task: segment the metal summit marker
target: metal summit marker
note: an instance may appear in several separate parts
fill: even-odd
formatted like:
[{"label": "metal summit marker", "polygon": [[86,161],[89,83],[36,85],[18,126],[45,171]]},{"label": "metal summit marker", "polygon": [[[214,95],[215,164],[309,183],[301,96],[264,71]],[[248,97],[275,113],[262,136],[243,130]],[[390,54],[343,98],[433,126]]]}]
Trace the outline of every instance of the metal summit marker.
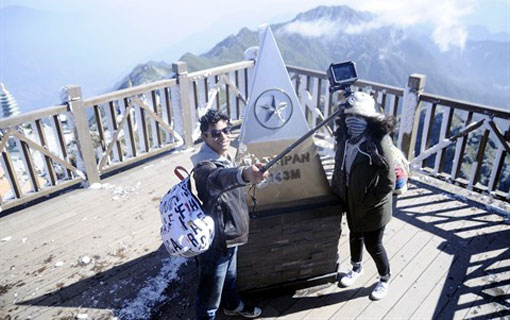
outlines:
[{"label": "metal summit marker", "polygon": [[337,270],[341,209],[336,198],[331,192],[312,136],[305,137],[311,131],[270,28],[266,25],[259,28],[259,49],[252,75],[249,100],[245,112],[240,134],[237,161],[248,163],[257,160],[267,165],[273,164],[267,168],[269,174],[266,185],[255,188],[257,203],[255,210],[251,211],[249,243],[239,248],[238,267],[238,286],[241,290],[268,287],[304,281],[311,278],[318,280],[334,279]]},{"label": "metal summit marker", "polygon": [[[272,32],[268,25],[259,26],[259,49],[251,80],[250,97],[245,113],[240,136],[240,145],[237,157],[241,163],[248,163],[256,160],[267,163],[282,151],[310,130],[302,107],[299,101]],[[310,137],[284,157],[269,169],[269,177],[265,186],[256,190],[257,206],[262,210],[269,208],[284,206],[290,202],[331,195],[323,168],[312,137]]]}]

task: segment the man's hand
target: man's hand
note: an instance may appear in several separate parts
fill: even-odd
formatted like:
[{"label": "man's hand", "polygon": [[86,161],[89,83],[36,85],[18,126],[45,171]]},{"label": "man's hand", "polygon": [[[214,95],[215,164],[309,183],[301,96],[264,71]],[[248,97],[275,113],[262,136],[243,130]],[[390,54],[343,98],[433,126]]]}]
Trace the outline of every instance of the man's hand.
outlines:
[{"label": "man's hand", "polygon": [[252,183],[257,184],[259,183],[268,176],[268,172],[262,172],[261,173],[260,168],[264,165],[260,163],[255,163],[249,167],[245,167],[243,170],[242,175],[244,180],[249,182]]}]

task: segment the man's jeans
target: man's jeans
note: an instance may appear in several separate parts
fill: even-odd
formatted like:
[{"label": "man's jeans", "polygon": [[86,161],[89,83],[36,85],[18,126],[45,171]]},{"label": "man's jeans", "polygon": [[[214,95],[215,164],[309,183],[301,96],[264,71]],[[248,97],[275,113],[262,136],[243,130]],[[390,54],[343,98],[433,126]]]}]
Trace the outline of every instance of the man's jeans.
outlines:
[{"label": "man's jeans", "polygon": [[225,252],[217,251],[213,244],[210,249],[204,253],[198,256],[199,262],[199,275],[200,281],[198,289],[196,308],[197,319],[215,319],[216,313],[222,301],[223,307],[230,310],[236,309],[241,303],[236,284],[237,254],[237,247],[230,248]]}]

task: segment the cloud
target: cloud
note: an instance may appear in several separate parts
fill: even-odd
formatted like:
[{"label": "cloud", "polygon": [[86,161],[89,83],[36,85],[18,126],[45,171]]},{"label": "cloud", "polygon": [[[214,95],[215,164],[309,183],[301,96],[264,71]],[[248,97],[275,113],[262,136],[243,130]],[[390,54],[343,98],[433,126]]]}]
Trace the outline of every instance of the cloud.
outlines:
[{"label": "cloud", "polygon": [[332,21],[328,19],[318,19],[320,20],[308,21],[295,21],[286,25],[284,30],[289,33],[297,33],[302,35],[306,37],[323,37],[331,35],[332,31],[338,29],[337,23]]},{"label": "cloud", "polygon": [[333,0],[325,2],[330,5],[347,5],[357,10],[367,11],[373,13],[375,18],[371,21],[348,25],[339,26],[339,22],[324,19],[304,22],[293,22],[286,28],[286,32],[295,32],[310,37],[318,37],[331,34],[331,30],[338,30],[341,26],[344,33],[357,34],[386,26],[398,26],[404,28],[417,25],[427,25],[432,27],[431,37],[441,50],[447,50],[454,47],[464,48],[467,37],[467,31],[461,20],[474,12],[479,5],[479,0],[411,0],[403,1],[399,0],[393,1],[367,0]]},{"label": "cloud", "polygon": [[384,2],[384,6],[381,2],[367,1],[360,8],[374,12],[377,16],[375,25],[395,25],[405,27],[423,24],[427,24],[433,26],[432,38],[439,47],[443,50],[447,50],[453,47],[458,47],[463,48],[467,37],[467,32],[461,19],[473,13],[478,5],[477,1],[473,0],[409,0],[407,1],[400,1]]}]

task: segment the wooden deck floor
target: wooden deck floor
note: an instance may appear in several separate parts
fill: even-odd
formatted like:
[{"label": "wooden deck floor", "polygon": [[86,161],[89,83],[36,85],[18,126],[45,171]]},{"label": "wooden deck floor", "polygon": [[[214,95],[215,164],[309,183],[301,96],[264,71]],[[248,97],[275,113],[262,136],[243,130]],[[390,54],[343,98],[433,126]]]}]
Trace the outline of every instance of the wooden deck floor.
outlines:
[{"label": "wooden deck floor", "polygon": [[[195,289],[196,266],[192,262],[169,258],[161,244],[159,236],[160,221],[158,208],[160,196],[177,180],[171,171],[176,164],[191,166],[188,152],[161,157],[105,179],[100,189],[78,189],[0,218],[0,319],[110,319],[116,317],[120,319],[193,319],[193,293]],[[432,319],[478,319],[510,317],[510,227],[503,218],[469,202],[458,200],[426,184],[416,181],[406,195],[399,199],[394,217],[388,226],[385,241],[390,259],[392,275],[388,297],[378,302],[369,301],[368,295],[376,280],[375,266],[367,254],[364,262],[365,273],[353,288],[340,288],[334,283],[298,290],[251,294],[246,299],[263,307],[263,319]],[[345,226],[339,246],[341,272],[349,270],[349,259],[347,242],[348,230]]]}]

